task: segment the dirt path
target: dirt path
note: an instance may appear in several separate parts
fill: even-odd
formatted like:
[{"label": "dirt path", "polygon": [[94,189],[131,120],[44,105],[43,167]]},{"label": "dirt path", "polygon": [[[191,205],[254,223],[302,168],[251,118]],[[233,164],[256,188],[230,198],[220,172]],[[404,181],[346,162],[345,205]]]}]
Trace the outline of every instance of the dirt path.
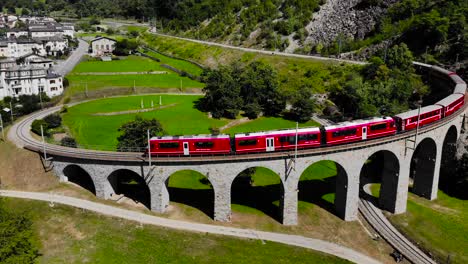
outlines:
[{"label": "dirt path", "polygon": [[148,112],[162,109],[170,107],[177,105],[178,104],[174,103],[172,104],[166,105],[154,108],[141,109],[124,111],[115,112],[103,113],[97,113],[91,115],[93,116],[111,116],[127,114],[140,113]]},{"label": "dirt path", "polygon": [[255,239],[266,241],[271,241],[279,243],[311,249],[329,254],[357,263],[379,263],[378,261],[356,251],[336,244],[321,240],[296,235],[292,235],[254,230],[194,223],[163,218],[101,204],[71,197],[45,193],[12,191],[0,190],[0,196],[36,200],[67,205],[88,210],[113,217],[117,217],[145,224],[154,225],[183,230],[221,235],[225,235],[242,238]]},{"label": "dirt path", "polygon": [[223,131],[235,126],[246,123],[253,121],[246,117],[236,120],[234,120],[225,125],[220,128],[220,131]]}]

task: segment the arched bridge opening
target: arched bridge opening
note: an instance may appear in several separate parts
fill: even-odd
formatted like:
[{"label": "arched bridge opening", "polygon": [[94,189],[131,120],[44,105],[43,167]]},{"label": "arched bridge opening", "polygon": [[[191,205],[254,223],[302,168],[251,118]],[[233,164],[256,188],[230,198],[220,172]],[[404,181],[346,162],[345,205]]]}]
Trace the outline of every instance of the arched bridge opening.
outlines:
[{"label": "arched bridge opening", "polygon": [[278,174],[268,168],[262,167],[251,167],[238,174],[232,183],[231,188],[231,206],[233,213],[233,220],[235,221],[238,216],[247,213],[256,214],[260,211],[281,223],[282,221],[282,214],[280,205],[284,189],[282,182]]},{"label": "arched bridge opening", "polygon": [[439,185],[439,189],[450,196],[454,196],[460,198],[465,194],[466,190],[462,190],[457,183],[457,178],[454,176],[457,175],[457,167],[458,163],[456,158],[458,134],[456,126],[451,126],[448,131],[444,139],[442,150],[441,165],[440,172]]},{"label": "arched bridge opening", "polygon": [[348,176],[344,168],[339,163],[329,160],[324,160],[315,163],[306,168],[300,177],[298,189],[299,211],[300,218],[303,221],[307,221],[307,213],[308,203],[317,205],[331,213],[343,218],[345,217],[346,203],[346,197],[348,180]]},{"label": "arched bridge opening", "polygon": [[167,183],[170,201],[196,208],[212,218],[214,217],[214,190],[211,183],[207,177],[199,172],[191,170],[181,170],[168,177]]},{"label": "arched bridge opening", "polygon": [[437,146],[434,140],[430,138],[424,138],[418,145],[416,149],[413,154],[410,167],[410,191],[417,195],[430,199],[431,197],[432,189],[434,181],[437,151]]},{"label": "arched bridge opening", "polygon": [[79,166],[77,165],[69,165],[64,168],[63,173],[68,179],[68,181],[78,185],[85,189],[94,194],[96,194],[95,184],[89,173]]},{"label": "arched bridge opening", "polygon": [[399,160],[395,154],[387,150],[383,150],[375,153],[370,156],[363,165],[360,174],[360,197],[372,201],[374,204],[382,209],[387,210],[391,212],[395,212],[400,168]]},{"label": "arched bridge opening", "polygon": [[149,209],[151,209],[151,197],[150,190],[144,178],[140,175],[133,171],[125,169],[121,169],[113,172],[108,176],[108,180],[112,187],[115,194],[123,196],[117,199],[123,199],[123,197],[127,197],[137,203],[140,203]]}]

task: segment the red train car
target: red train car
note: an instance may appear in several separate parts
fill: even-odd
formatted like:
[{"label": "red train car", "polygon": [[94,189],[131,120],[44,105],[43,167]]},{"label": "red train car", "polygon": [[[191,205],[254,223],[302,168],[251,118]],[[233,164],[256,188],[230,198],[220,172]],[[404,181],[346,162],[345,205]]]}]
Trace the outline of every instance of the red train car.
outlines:
[{"label": "red train car", "polygon": [[155,137],[150,139],[150,151],[151,155],[186,155],[184,156],[193,155],[204,155],[223,154],[227,154],[231,152],[230,135],[198,135],[196,136],[179,136]]},{"label": "red train car", "polygon": [[[234,139],[235,141],[235,147],[236,153],[266,152],[295,149],[296,136],[296,132],[295,128],[290,130],[284,130],[253,133],[241,134],[236,134]],[[301,128],[297,130],[298,139],[297,137],[297,148],[307,148],[320,146],[321,142],[320,128]]]},{"label": "red train car", "polygon": [[461,94],[453,94],[436,103],[436,105],[439,105],[443,107],[442,110],[442,117],[446,117],[449,116],[458,110],[464,105],[465,101],[465,96]]},{"label": "red train car", "polygon": [[[415,109],[407,112],[396,115],[394,118],[397,124],[397,126],[400,131],[404,131],[411,130],[416,128],[418,123],[418,114],[419,110]],[[431,106],[422,107],[420,111],[419,123],[420,127],[431,123],[441,119],[442,115],[443,107],[439,105],[429,105]]]},{"label": "red train car", "polygon": [[372,118],[364,120],[358,120],[351,122],[346,122],[335,126],[325,127],[325,133],[326,141],[327,145],[334,145],[370,139],[392,135],[396,133],[396,127],[393,118],[389,117],[385,117],[381,118]]}]

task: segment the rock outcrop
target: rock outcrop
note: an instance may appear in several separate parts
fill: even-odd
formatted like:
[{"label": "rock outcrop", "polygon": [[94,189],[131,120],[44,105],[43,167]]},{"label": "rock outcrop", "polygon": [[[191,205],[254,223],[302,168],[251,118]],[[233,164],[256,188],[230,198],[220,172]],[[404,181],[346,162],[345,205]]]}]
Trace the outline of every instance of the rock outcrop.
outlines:
[{"label": "rock outcrop", "polygon": [[398,1],[396,0],[383,0],[376,4],[370,4],[374,1],[364,0],[328,0],[321,8],[319,12],[315,13],[312,21],[306,27],[309,33],[309,35],[306,41],[315,45],[319,43],[326,45],[332,43],[341,34],[346,38],[359,39],[363,39],[368,33],[372,31],[379,20],[386,12],[389,6]]}]

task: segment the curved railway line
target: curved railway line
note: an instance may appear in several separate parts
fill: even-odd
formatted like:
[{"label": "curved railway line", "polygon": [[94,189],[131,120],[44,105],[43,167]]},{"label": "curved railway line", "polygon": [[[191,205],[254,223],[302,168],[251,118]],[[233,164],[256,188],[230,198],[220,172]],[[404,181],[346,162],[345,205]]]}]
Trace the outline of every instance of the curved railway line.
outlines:
[{"label": "curved railway line", "polygon": [[[145,163],[149,161],[142,153],[130,152],[116,152],[79,149],[46,144],[36,139],[31,135],[30,128],[33,121],[60,110],[60,106],[33,113],[15,124],[10,130],[8,137],[19,146],[35,152],[42,153],[46,151],[48,155],[90,160],[95,160]],[[409,260],[413,263],[437,263],[432,259],[395,229],[385,217],[381,211],[370,202],[362,198],[359,204],[359,210],[365,218],[382,237]],[[297,155],[302,157],[307,156],[325,155],[330,153],[345,152],[409,139],[416,136],[416,132],[420,135],[441,127],[461,115],[464,115],[467,108],[467,103],[466,105],[450,116],[420,128],[418,132],[414,130],[386,137],[349,144],[298,150]],[[235,162],[249,160],[282,159],[289,159],[294,156],[294,152],[290,151],[284,151],[282,152],[259,153],[243,154],[234,154],[210,156],[170,156],[172,157],[153,156],[152,159],[155,165],[168,163],[175,164],[195,164],[200,163]]]}]

